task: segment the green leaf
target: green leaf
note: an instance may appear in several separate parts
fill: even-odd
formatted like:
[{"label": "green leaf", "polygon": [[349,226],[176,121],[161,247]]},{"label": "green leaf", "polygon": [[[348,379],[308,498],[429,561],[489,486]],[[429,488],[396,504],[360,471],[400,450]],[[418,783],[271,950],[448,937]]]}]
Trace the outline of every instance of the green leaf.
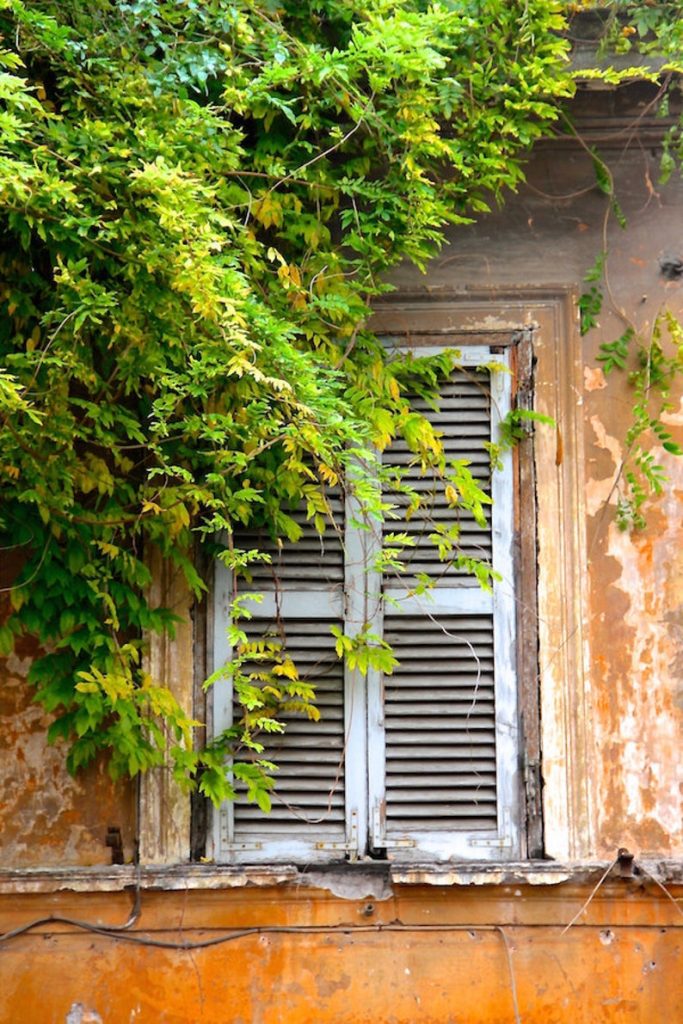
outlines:
[{"label": "green leaf", "polygon": [[12,652],[14,645],[14,633],[8,625],[0,625],[0,656],[6,657]]}]

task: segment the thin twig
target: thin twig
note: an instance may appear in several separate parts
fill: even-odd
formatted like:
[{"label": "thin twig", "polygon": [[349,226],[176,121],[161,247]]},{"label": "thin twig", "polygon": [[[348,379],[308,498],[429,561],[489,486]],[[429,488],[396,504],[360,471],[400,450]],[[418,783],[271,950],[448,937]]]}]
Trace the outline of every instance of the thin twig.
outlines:
[{"label": "thin twig", "polygon": [[586,910],[601,887],[609,874],[617,864],[619,860],[619,855],[608,865],[600,879],[591,892],[576,914],[566,926],[561,930],[560,936],[564,936]]},{"label": "thin twig", "polygon": [[368,100],[359,119],[345,135],[330,147],[319,153],[284,177],[277,182],[269,189],[269,194],[281,186],[320,160],[330,155],[344,145],[358,130],[365,121],[366,115],[374,101],[375,96],[374,92]]},{"label": "thin twig", "polygon": [[658,886],[665,895],[673,904],[678,913],[683,917],[683,908],[680,906],[679,902],[672,894],[665,885],[640,862],[638,862],[637,866],[639,870]]}]

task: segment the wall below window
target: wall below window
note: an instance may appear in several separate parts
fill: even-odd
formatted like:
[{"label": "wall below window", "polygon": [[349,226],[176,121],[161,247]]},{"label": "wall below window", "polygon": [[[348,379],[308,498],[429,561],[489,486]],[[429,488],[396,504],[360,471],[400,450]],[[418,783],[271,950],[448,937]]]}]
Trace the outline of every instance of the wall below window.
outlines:
[{"label": "wall below window", "polygon": [[[397,886],[389,900],[341,900],[324,891],[284,886],[220,891],[144,892],[137,931],[164,942],[211,940],[229,929],[267,926],[265,931],[203,950],[177,952],[137,945],[53,925],[3,944],[0,956],[0,1024],[335,1024],[539,1024],[670,1024],[683,1018],[682,931],[679,911],[656,886],[622,879],[606,882],[573,927],[561,933],[589,897],[594,884],[472,886],[468,887]],[[0,930],[4,931],[46,912],[120,925],[129,914],[132,899],[129,893],[0,896]],[[286,933],[268,932],[267,927],[286,928]],[[681,898],[683,885],[671,891]]]}]

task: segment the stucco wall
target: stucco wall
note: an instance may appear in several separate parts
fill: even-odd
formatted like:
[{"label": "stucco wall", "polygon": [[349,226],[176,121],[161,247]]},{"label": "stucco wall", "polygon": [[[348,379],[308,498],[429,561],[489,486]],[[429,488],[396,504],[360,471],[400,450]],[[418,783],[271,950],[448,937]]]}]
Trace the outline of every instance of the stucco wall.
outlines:
[{"label": "stucco wall", "polygon": [[[34,692],[27,682],[27,675],[36,650],[35,645],[21,640],[12,656],[0,659],[0,850],[4,867],[62,866],[66,864],[81,866],[111,863],[111,851],[105,844],[108,828],[119,828],[127,857],[132,856],[134,847],[134,787],[130,784],[114,784],[107,774],[105,761],[100,760],[73,779],[64,768],[65,754],[63,745],[47,746],[46,735],[51,719],[33,699]],[[7,613],[7,591],[19,568],[17,561],[7,557],[0,559],[0,618]]]},{"label": "stucco wall", "polygon": [[[267,926],[261,934],[249,934],[207,949],[181,952],[126,944],[123,940],[59,929],[15,940],[0,952],[3,980],[0,1022],[41,1024],[318,1024],[323,1020],[339,1024],[516,1024],[670,1024],[683,1018],[680,916],[663,894],[626,880],[607,883],[574,927],[562,934],[591,891],[587,885],[452,887],[398,886],[387,900],[341,900],[323,891],[287,887],[218,892],[144,893],[139,925],[153,941],[204,941],[218,938],[228,929]],[[0,927],[9,927],[47,909],[98,922],[122,923],[132,907],[130,894],[24,896],[20,904],[0,898]]]}]

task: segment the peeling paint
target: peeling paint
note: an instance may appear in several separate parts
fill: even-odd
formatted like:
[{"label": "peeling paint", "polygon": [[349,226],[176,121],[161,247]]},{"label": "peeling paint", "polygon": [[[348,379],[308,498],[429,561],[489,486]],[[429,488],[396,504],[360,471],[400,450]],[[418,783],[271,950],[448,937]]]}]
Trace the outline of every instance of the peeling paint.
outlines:
[{"label": "peeling paint", "polygon": [[32,649],[21,649],[0,662],[0,734],[4,742],[0,745],[0,776],[3,780],[2,797],[0,801],[3,864],[23,866],[58,864],[108,864],[112,858],[103,840],[109,825],[119,825],[126,838],[127,856],[132,855],[133,811],[133,787],[115,786],[108,777],[104,763],[97,764],[74,778],[66,772],[63,745],[48,747],[46,740],[46,731],[51,719],[33,699],[33,693],[26,680],[32,659]]},{"label": "peeling paint", "polygon": [[594,367],[584,366],[584,385],[586,392],[592,392],[598,390],[604,390],[607,386],[607,382],[603,371],[601,367]]},{"label": "peeling paint", "polygon": [[623,628],[629,640],[619,651],[619,674],[612,677],[613,699],[605,704],[596,724],[599,746],[604,756],[599,760],[604,789],[613,796],[602,804],[600,812],[604,831],[620,843],[636,849],[669,851],[683,847],[683,801],[681,790],[683,775],[680,755],[683,726],[680,667],[683,657],[683,629],[670,627],[683,609],[683,560],[678,489],[683,488],[683,467],[675,466],[672,492],[649,514],[658,520],[646,534],[629,534],[610,524],[605,552],[619,568],[611,587],[623,596]]},{"label": "peeling paint", "polygon": [[65,1024],[103,1024],[101,1015],[94,1010],[88,1008],[83,1004],[79,1002],[73,1003],[65,1018]]},{"label": "peeling paint", "polygon": [[[93,868],[0,870],[0,895],[80,894],[121,893],[138,885],[142,892],[156,893],[193,892],[200,898],[202,893],[278,889],[284,898],[293,892],[304,893],[327,888],[314,876],[312,885],[311,873],[293,865],[265,866],[247,866],[179,865],[172,867],[140,867],[124,865],[111,868]],[[613,861],[566,863],[551,860],[514,862],[503,865],[464,863],[453,866],[442,864],[387,864],[388,874],[381,873],[382,886],[375,882],[374,893],[366,892],[368,885],[359,884],[354,897],[340,892],[338,899],[375,900],[382,902],[385,894],[394,896],[396,885],[421,885],[454,888],[466,888],[501,885],[523,885],[527,887],[554,887],[565,883],[594,885]],[[664,883],[683,884],[683,864],[680,860],[646,859],[637,859],[649,875]],[[342,868],[332,873],[341,874]]]},{"label": "peeling paint", "polygon": [[343,867],[332,870],[308,870],[301,878],[301,882],[311,887],[322,889],[340,898],[355,900],[371,898],[380,901],[390,899],[393,894],[386,872],[380,874],[376,871],[350,870]]},{"label": "peeling paint", "polygon": [[662,422],[669,426],[683,426],[683,397],[682,395],[679,401],[679,406],[677,411],[669,410],[662,412],[661,417]]},{"label": "peeling paint", "polygon": [[586,482],[586,506],[588,515],[593,516],[603,509],[608,502],[616,503],[616,498],[613,490],[614,486],[616,473],[622,458],[622,445],[618,438],[609,435],[602,421],[596,414],[590,417],[590,424],[593,430],[595,446],[608,454],[611,462],[611,470],[607,474],[597,478],[591,475]]}]

